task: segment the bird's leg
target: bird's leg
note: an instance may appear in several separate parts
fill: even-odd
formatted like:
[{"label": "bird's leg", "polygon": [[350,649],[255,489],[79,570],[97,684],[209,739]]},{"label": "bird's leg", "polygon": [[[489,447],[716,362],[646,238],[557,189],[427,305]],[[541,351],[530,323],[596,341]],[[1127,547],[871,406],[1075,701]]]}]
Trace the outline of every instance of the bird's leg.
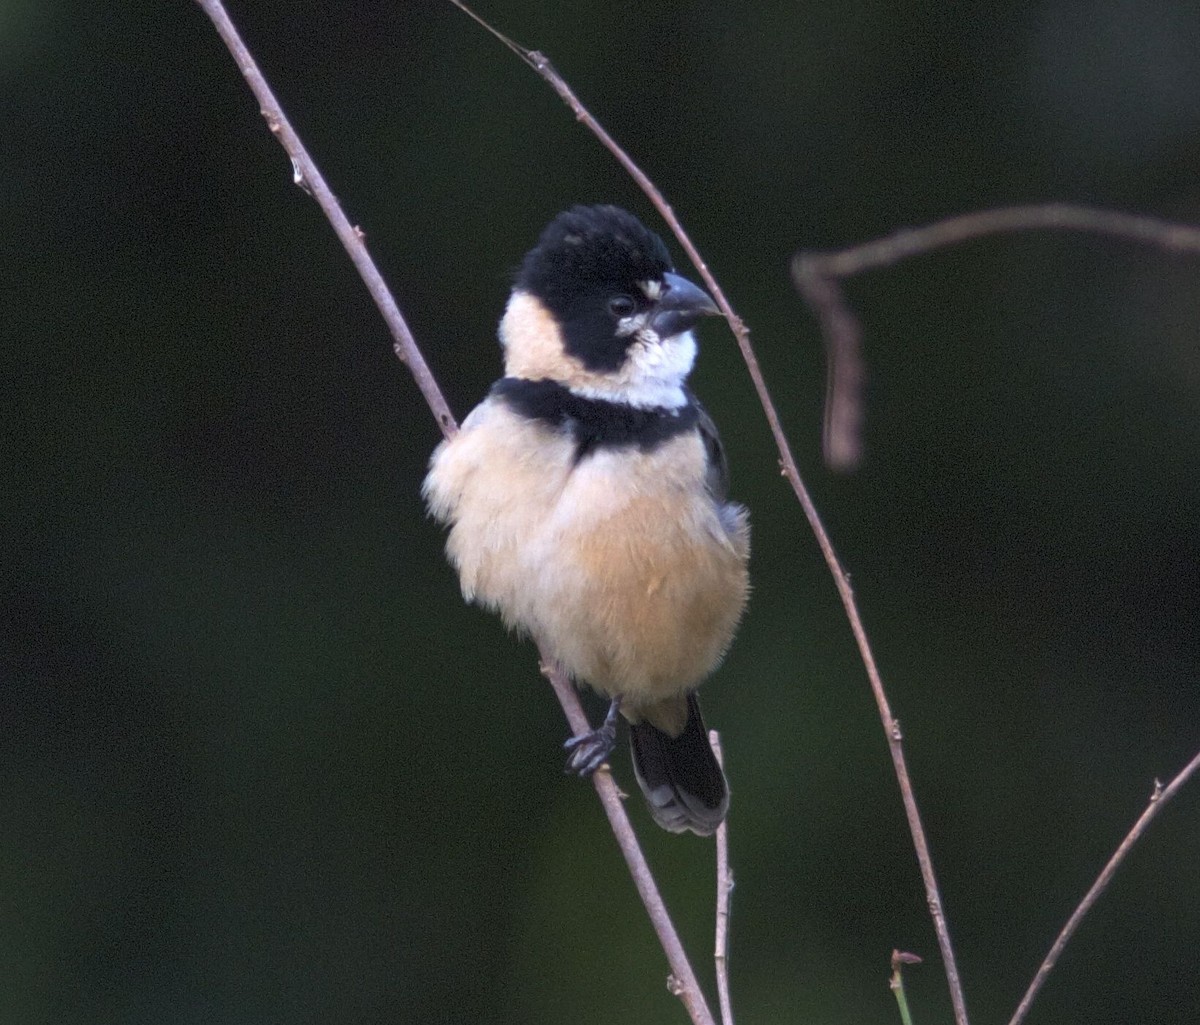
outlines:
[{"label": "bird's leg", "polygon": [[589,776],[604,764],[616,742],[616,724],[622,698],[618,696],[613,698],[603,723],[598,728],[578,736],[572,736],[563,745],[570,754],[564,771],[582,776]]}]

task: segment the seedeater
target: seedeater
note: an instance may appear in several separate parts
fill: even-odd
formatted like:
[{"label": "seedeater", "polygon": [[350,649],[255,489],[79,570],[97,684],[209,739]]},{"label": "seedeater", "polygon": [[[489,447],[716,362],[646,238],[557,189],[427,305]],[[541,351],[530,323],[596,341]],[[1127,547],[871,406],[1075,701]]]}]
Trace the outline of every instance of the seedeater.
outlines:
[{"label": "seedeater", "polygon": [[700,318],[720,312],[707,293],[676,273],[663,241],[631,214],[614,206],[577,206],[555,217],[522,261],[499,330],[506,373],[465,420],[459,433],[435,450],[423,489],[432,516],[450,527],[446,550],[466,599],[498,612],[509,627],[532,636],[573,679],[612,699],[603,726],[569,742],[568,770],[588,774],[603,764],[615,743],[618,712],[629,723],[635,773],[656,823],[671,831],[711,835],[727,814],[729,788],[711,749],[696,698],[696,688],[716,668],[730,644],[748,599],[749,525],[745,507],[727,501],[728,468],[714,423],[685,384],[698,350],[691,329]]}]

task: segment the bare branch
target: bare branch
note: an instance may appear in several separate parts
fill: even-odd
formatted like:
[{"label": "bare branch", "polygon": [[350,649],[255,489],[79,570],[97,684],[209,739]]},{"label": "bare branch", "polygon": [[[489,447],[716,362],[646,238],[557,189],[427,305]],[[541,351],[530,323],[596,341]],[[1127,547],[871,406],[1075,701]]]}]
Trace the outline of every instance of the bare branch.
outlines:
[{"label": "bare branch", "polygon": [[1200,766],[1199,752],[1165,788],[1156,780],[1149,803],[1066,923],[1043,961],[1008,1025],[1021,1025],[1046,978],[1054,968],[1061,953],[1074,934],[1080,923],[1109,885],[1116,871],[1154,819]]},{"label": "bare branch", "polygon": [[1200,228],[1171,222],[1156,218],[1064,203],[1048,203],[998,208],[947,218],[923,227],[901,229],[879,239],[829,253],[801,253],[794,258],[793,267],[798,273],[815,272],[823,276],[843,279],[869,270],[893,265],[905,259],[951,245],[996,234],[1033,230],[1064,230],[1106,235],[1144,242],[1169,250],[1200,253]]},{"label": "bare branch", "polygon": [[800,474],[749,339],[748,329],[730,305],[724,293],[658,188],[586,109],[544,54],[520,46],[484,21],[460,0],[450,0],[524,60],[550,85],[589,130],[621,164],[651,201],[688,255],[733,330],[778,450],[783,473],[794,491],[815,536],[841,598],[881,716],[917,856],[929,906],[943,960],[957,1025],[968,1025],[965,1001],[937,881],[904,757],[899,729],[891,712],[876,663],[847,577]]},{"label": "bare branch", "polygon": [[[609,769],[603,767],[592,775],[592,779],[620,848],[667,959],[671,972],[669,990],[680,998],[695,1025],[716,1025],[712,1015],[628,818],[619,791]],[[560,668],[553,665],[542,652],[542,671],[551,683],[575,736],[586,734],[590,727],[575,689]]]},{"label": "bare branch", "polygon": [[892,974],[889,980],[889,987],[892,991],[896,999],[901,1020],[901,1025],[913,1025],[912,1019],[904,987],[902,971],[903,966],[922,964],[922,959],[918,955],[894,949],[891,958]]},{"label": "bare branch", "polygon": [[[366,248],[363,233],[351,223],[284,114],[247,47],[228,16],[220,0],[196,0],[216,27],[260,105],[262,115],[293,161],[295,182],[316,199],[364,280],[393,335],[396,355],[409,367],[433,415],[447,438],[458,429],[454,418],[403,317]],[[673,982],[671,991],[680,997],[696,1025],[715,1024],[626,814],[618,790],[609,771],[595,772],[592,779],[620,848],[667,957]],[[544,669],[575,735],[588,732],[589,726],[575,689],[559,669]]]},{"label": "bare branch", "polygon": [[829,376],[824,437],[826,461],[835,469],[851,469],[861,457],[862,385],[864,378],[860,323],[849,308],[837,282],[871,269],[891,266],[903,260],[958,243],[997,234],[1033,230],[1055,230],[1091,233],[1148,243],[1170,251],[1200,253],[1200,228],[1138,215],[1061,203],[1049,203],[992,209],[944,219],[923,227],[902,229],[881,238],[829,253],[802,252],[793,257],[792,272],[795,284],[820,321],[827,354]]},{"label": "bare branch", "polygon": [[825,344],[827,376],[823,433],[823,450],[826,464],[836,471],[847,471],[856,467],[861,458],[861,436],[863,417],[863,392],[865,377],[860,324],[846,302],[843,293],[832,277],[809,272],[807,268],[804,274],[794,273],[795,282],[802,295],[819,317]]},{"label": "bare branch", "polygon": [[[722,1025],[734,1025],[730,995],[728,971],[728,941],[731,897],[734,881],[730,866],[728,848],[728,821],[724,820],[719,826],[716,835],[717,887],[714,961],[719,1003]],[[709,730],[709,739],[718,763],[724,771],[723,751],[718,730]]]},{"label": "bare branch", "polygon": [[406,364],[444,435],[448,437],[457,431],[457,424],[405,320],[366,247],[364,233],[351,223],[284,113],[257,64],[219,0],[197,0],[235,59],[239,69],[260,105],[260,111],[272,131],[292,160],[294,181],[316,200],[364,281],[393,337],[395,354]]}]

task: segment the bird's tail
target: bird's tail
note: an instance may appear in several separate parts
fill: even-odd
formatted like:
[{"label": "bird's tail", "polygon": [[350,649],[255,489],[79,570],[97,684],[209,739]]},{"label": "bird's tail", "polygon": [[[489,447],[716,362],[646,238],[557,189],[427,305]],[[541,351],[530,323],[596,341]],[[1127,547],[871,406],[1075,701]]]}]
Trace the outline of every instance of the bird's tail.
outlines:
[{"label": "bird's tail", "polygon": [[712,835],[725,817],[730,803],[727,782],[711,747],[698,705],[696,694],[687,694],[687,718],[684,730],[675,738],[646,721],[631,725],[630,732],[635,775],[648,803],[652,817],[663,828],[677,833],[689,830],[700,836]]}]

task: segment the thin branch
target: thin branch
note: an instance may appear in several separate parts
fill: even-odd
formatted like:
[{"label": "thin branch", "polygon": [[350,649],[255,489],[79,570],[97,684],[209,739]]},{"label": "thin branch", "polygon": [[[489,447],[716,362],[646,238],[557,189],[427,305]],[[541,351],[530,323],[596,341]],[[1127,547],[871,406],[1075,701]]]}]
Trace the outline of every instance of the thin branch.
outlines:
[{"label": "thin branch", "polygon": [[1047,203],[999,208],[946,218],[923,227],[901,229],[881,238],[830,253],[801,253],[794,258],[793,269],[798,273],[813,271],[824,276],[842,279],[870,270],[893,265],[905,259],[951,245],[996,234],[1033,230],[1064,230],[1106,235],[1144,242],[1169,250],[1200,253],[1200,228],[1166,221],[1158,218],[1063,203]]},{"label": "thin branch", "polygon": [[[671,992],[681,1000],[695,1025],[716,1025],[712,1015],[629,820],[618,788],[607,766],[592,774],[592,780],[645,908],[665,953],[671,970],[668,986]],[[576,691],[562,670],[552,664],[542,651],[542,668],[562,706],[571,728],[576,736],[586,734],[590,728]]]},{"label": "thin branch", "polygon": [[1021,1025],[1046,978],[1054,968],[1061,953],[1074,934],[1080,923],[1109,885],[1115,873],[1128,854],[1163,808],[1200,767],[1199,752],[1165,788],[1156,780],[1149,803],[1066,923],[1043,961],[1008,1025]]},{"label": "thin branch", "polygon": [[888,742],[942,957],[957,1025],[968,1025],[965,1000],[941,896],[906,765],[899,726],[891,712],[876,663],[847,577],[800,474],[750,342],[748,329],[733,308],[661,192],[589,112],[543,53],[522,47],[491,26],[459,0],[449,0],[473,18],[539,74],[567,104],[577,118],[621,164],[659,212],[684,249],[730,325],[761,404],[779,454],[781,467],[803,510],[836,585],[871,685]]},{"label": "thin branch", "polygon": [[[259,103],[264,118],[293,161],[295,182],[316,199],[353,261],[393,335],[395,354],[407,365],[445,437],[451,437],[458,429],[454,418],[397,305],[366,249],[363,233],[350,222],[290,123],[224,8],[220,0],[196,0],[214,24]],[[602,771],[593,774],[593,781],[617,841],[669,962],[673,992],[681,999],[696,1025],[716,1025],[649,869],[610,772]],[[575,690],[560,670],[548,669],[546,673],[575,735],[588,732],[589,725]]]},{"label": "thin branch", "polygon": [[861,348],[861,326],[849,308],[837,282],[871,269],[893,266],[902,260],[947,246],[996,234],[1033,230],[1075,231],[1128,239],[1179,252],[1200,253],[1200,228],[1145,216],[1062,203],[1049,203],[998,208],[944,219],[923,227],[902,229],[878,239],[829,253],[802,252],[793,257],[792,272],[795,284],[820,321],[827,354],[829,373],[824,441],[827,462],[836,469],[849,469],[859,461],[861,450],[863,358]]},{"label": "thin branch", "polygon": [[913,1025],[912,1019],[904,987],[902,971],[904,965],[916,965],[922,963],[922,958],[914,954],[893,949],[891,958],[892,974],[889,980],[889,987],[893,993],[897,1003],[902,1025]]},{"label": "thin branch", "polygon": [[405,320],[366,247],[364,233],[350,222],[323,176],[288,120],[257,64],[219,0],[196,0],[210,19],[235,60],[242,75],[259,103],[260,113],[293,162],[293,181],[315,199],[359,272],[393,337],[395,354],[406,364],[444,435],[448,437],[457,432],[457,424]]},{"label": "thin branch", "polygon": [[861,459],[865,365],[862,353],[862,331],[858,320],[851,310],[833,277],[809,272],[806,267],[804,275],[794,272],[795,282],[802,295],[820,319],[825,346],[827,379],[822,439],[825,462],[830,468],[839,471],[848,471],[856,467]]},{"label": "thin branch", "polygon": [[[731,897],[734,881],[730,865],[728,847],[728,819],[719,824],[716,836],[717,885],[714,960],[719,1003],[722,1025],[734,1025],[730,995],[728,969],[728,941]],[[718,731],[709,730],[709,739],[719,766],[724,770],[723,752]]]}]

